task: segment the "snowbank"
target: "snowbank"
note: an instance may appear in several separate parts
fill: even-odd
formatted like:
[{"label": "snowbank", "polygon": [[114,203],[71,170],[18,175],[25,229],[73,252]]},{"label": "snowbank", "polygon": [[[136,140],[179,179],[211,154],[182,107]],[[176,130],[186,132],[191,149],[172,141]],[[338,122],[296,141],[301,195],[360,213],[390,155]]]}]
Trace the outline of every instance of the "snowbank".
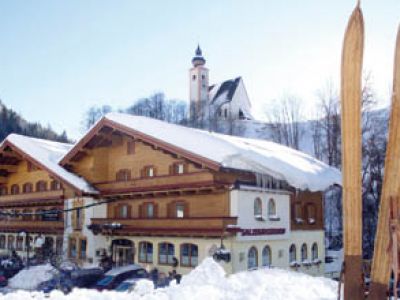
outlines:
[{"label": "snowbank", "polygon": [[56,271],[49,263],[45,265],[34,266],[27,269],[23,269],[17,274],[9,280],[9,287],[15,289],[21,289],[32,290],[36,288],[39,284],[52,278]]},{"label": "snowbank", "polygon": [[227,299],[238,300],[255,299],[278,300],[336,300],[337,283],[329,279],[312,277],[304,274],[277,269],[264,269],[240,273],[225,277],[224,269],[211,258],[207,258],[194,270],[189,274],[184,276],[180,285],[173,284],[169,287],[155,290],[146,281],[138,282],[137,293],[130,294],[113,292],[99,292],[92,290],[77,289],[67,296],[57,292],[52,292],[48,297],[38,292],[31,293],[22,291],[0,296],[0,300],[26,300],[30,299],[41,300],[119,300],[134,299],[151,300],[189,299],[198,300],[223,300]]}]

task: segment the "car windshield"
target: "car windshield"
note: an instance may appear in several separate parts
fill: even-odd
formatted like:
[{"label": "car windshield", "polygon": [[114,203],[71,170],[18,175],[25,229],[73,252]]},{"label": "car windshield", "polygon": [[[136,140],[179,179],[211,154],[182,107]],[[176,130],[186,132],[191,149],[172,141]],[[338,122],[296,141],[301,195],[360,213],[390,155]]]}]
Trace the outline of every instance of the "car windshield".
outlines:
[{"label": "car windshield", "polygon": [[120,284],[116,289],[116,291],[127,291],[132,285],[132,283],[124,282]]},{"label": "car windshield", "polygon": [[105,277],[99,281],[98,280],[97,285],[101,286],[105,286],[109,284],[113,279],[115,277],[111,276],[107,276]]}]

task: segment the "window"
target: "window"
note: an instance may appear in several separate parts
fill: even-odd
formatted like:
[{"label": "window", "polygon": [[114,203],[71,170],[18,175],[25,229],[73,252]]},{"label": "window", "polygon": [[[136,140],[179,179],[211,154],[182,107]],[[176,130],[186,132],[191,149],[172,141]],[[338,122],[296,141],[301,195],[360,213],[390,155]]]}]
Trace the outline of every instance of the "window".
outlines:
[{"label": "window", "polygon": [[307,216],[307,220],[308,224],[315,224],[316,222],[316,207],[314,203],[310,203],[306,205]]},{"label": "window", "polygon": [[139,245],[139,262],[144,263],[152,263],[153,261],[153,244],[149,242],[140,242]]},{"label": "window", "polygon": [[276,205],[274,199],[271,198],[268,203],[268,214],[269,218],[276,218],[277,216]]},{"label": "window", "polygon": [[69,257],[72,258],[77,258],[77,246],[76,239],[74,238],[70,238],[69,241]]},{"label": "window", "polygon": [[205,78],[205,75],[203,73],[201,77],[204,81]]},{"label": "window", "polygon": [[318,259],[318,247],[317,243],[314,243],[312,246],[311,253],[312,251],[312,259],[313,261]]},{"label": "window", "polygon": [[145,207],[146,207],[146,217],[149,218],[153,218],[154,216],[154,204],[152,203],[147,203]]},{"label": "window", "polygon": [[117,218],[122,218],[122,219],[126,218],[130,218],[130,206],[126,204],[122,205],[117,206],[118,211],[117,212]]},{"label": "window", "polygon": [[194,244],[190,244],[186,243],[188,244],[182,244],[181,247],[181,265],[184,266],[193,267],[197,266],[198,262],[198,246]]},{"label": "window", "polygon": [[292,244],[289,249],[289,261],[290,263],[295,262],[296,262],[297,257],[296,256],[296,246],[293,244]]},{"label": "window", "polygon": [[14,248],[14,243],[15,239],[14,236],[10,235],[8,236],[7,245],[7,249],[9,250],[13,250]]},{"label": "window", "polygon": [[60,211],[56,208],[52,208],[50,209],[45,211],[45,214],[42,216],[42,220],[45,221],[57,221],[61,220],[61,215]]},{"label": "window", "polygon": [[306,260],[307,260],[308,256],[307,245],[304,243],[301,248],[301,260],[302,262]]},{"label": "window", "polygon": [[5,235],[0,235],[0,249],[5,249],[6,245],[6,239]]},{"label": "window", "polygon": [[32,183],[25,183],[23,186],[23,193],[29,193],[33,192],[33,187]]},{"label": "window", "polygon": [[253,269],[258,267],[258,252],[256,248],[254,246],[250,248],[248,252],[248,269]]},{"label": "window", "polygon": [[196,75],[192,75],[192,79],[193,81],[196,80]]},{"label": "window", "polygon": [[22,236],[18,236],[16,242],[16,250],[18,251],[22,251],[23,249],[23,242],[24,240]]},{"label": "window", "polygon": [[127,154],[130,155],[134,154],[135,152],[135,142],[133,141],[128,141],[127,144]]},{"label": "window", "polygon": [[86,259],[87,246],[87,242],[86,239],[81,239],[80,242],[80,259]]},{"label": "window", "polygon": [[144,166],[142,173],[142,177],[154,177],[155,175],[155,168],[152,166],[146,166],[145,168]]},{"label": "window", "polygon": [[185,164],[180,162],[181,163],[174,163],[172,166],[172,172],[170,172],[174,175],[184,174],[186,172],[186,168]]},{"label": "window", "polygon": [[116,181],[127,181],[131,180],[131,171],[127,169],[123,169],[119,170],[116,174]]},{"label": "window", "polygon": [[176,211],[176,218],[184,218],[185,204],[183,203],[176,203],[176,207],[175,205]]},{"label": "window", "polygon": [[1,187],[0,190],[0,196],[7,195],[8,194],[7,187],[3,186],[5,187]]},{"label": "window", "polygon": [[16,195],[19,194],[19,186],[17,184],[13,184],[11,187],[11,193],[12,195]]},{"label": "window", "polygon": [[56,190],[60,190],[61,188],[61,183],[59,182],[60,181],[55,180],[51,181],[50,187],[52,191]]},{"label": "window", "polygon": [[174,259],[173,259],[175,254],[174,247],[174,245],[170,243],[160,243],[158,248],[159,250],[159,256],[158,261],[159,259],[159,264],[167,264],[171,265],[174,263]]},{"label": "window", "polygon": [[228,116],[228,111],[226,107],[224,110],[224,117],[227,118]]},{"label": "window", "polygon": [[78,209],[74,212],[76,213],[75,228],[76,229],[80,229],[82,228],[83,220],[83,214],[81,209]]},{"label": "window", "polygon": [[36,191],[38,192],[42,192],[47,190],[47,182],[40,180],[42,181],[38,181],[36,184]]},{"label": "window", "polygon": [[254,217],[257,219],[261,219],[262,217],[262,202],[260,198],[256,198],[254,201]]},{"label": "window", "polygon": [[271,266],[272,259],[271,248],[269,246],[265,246],[262,252],[262,265],[265,266]]},{"label": "window", "polygon": [[304,223],[302,208],[302,207],[301,203],[298,202],[293,205],[293,218],[295,223],[300,224]]}]

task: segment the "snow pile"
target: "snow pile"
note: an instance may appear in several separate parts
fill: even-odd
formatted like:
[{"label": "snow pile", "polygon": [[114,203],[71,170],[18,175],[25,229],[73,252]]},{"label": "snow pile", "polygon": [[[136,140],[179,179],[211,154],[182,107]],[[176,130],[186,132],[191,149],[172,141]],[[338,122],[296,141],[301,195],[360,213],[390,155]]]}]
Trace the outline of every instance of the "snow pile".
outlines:
[{"label": "snow pile", "polygon": [[184,276],[180,285],[172,283],[169,287],[155,290],[145,281],[139,281],[136,292],[130,294],[111,291],[99,292],[94,290],[76,289],[66,296],[57,291],[52,293],[48,296],[36,292],[30,293],[22,291],[0,296],[0,300],[27,300],[31,299],[40,300],[99,300],[124,300],[128,299],[157,300],[184,299],[203,300],[223,300],[227,299],[238,300],[255,299],[278,300],[336,300],[337,283],[331,279],[313,277],[303,274],[290,271],[275,269],[263,269],[235,274],[227,277],[221,266],[211,258],[207,258],[194,270],[189,274]]},{"label": "snow pile", "polygon": [[[204,131],[168,123],[150,118],[119,113],[108,113],[100,122],[105,120],[122,128],[129,134],[141,134],[170,148],[174,148],[183,152],[193,154],[206,161],[223,167],[253,172],[263,175],[269,175],[281,180],[286,180],[290,185],[303,190],[322,191],[335,184],[341,184],[341,175],[338,169],[333,168],[305,153],[268,141],[237,137]],[[98,128],[96,123],[91,130]]]},{"label": "snow pile", "polygon": [[88,183],[82,178],[66,170],[58,164],[60,160],[73,146],[73,145],[40,139],[25,136],[16,134],[11,134],[3,141],[2,145],[9,143],[20,151],[31,157],[38,165],[52,172],[61,179],[82,191],[90,193],[97,193],[97,191]]},{"label": "snow pile", "polygon": [[15,289],[20,289],[31,290],[36,289],[39,284],[45,281],[52,279],[56,271],[49,263],[45,265],[34,266],[27,269],[23,269],[17,274],[9,280],[8,287]]}]

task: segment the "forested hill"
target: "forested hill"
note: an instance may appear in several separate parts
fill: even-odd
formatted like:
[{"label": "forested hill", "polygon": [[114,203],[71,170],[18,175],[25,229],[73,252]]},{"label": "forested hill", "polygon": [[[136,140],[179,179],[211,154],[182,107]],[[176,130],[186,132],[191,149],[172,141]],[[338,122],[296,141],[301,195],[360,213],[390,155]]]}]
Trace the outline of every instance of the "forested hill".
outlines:
[{"label": "forested hill", "polygon": [[69,141],[65,131],[61,134],[57,134],[56,132],[52,130],[50,126],[44,127],[38,123],[31,123],[27,121],[14,111],[8,108],[0,101],[0,139],[1,141],[7,136],[11,133],[15,133],[34,137],[52,140],[62,142],[67,142]]}]

